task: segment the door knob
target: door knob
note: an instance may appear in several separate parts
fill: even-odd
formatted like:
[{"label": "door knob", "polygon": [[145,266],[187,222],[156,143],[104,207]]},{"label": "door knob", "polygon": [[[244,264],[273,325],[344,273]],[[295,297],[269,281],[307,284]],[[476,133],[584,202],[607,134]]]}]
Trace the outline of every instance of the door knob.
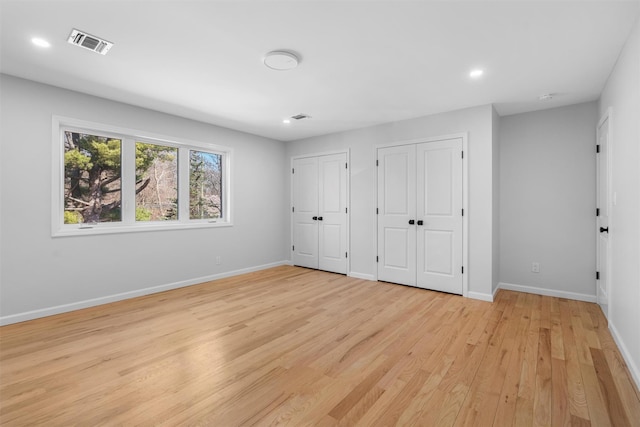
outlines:
[{"label": "door knob", "polygon": [[417,223],[417,225],[421,226],[422,224],[423,226],[423,220],[418,220]]},{"label": "door knob", "polygon": [[321,217],[320,215],[317,219],[320,221],[324,220],[323,219],[322,215]]},{"label": "door knob", "polygon": [[411,225],[415,224],[415,220],[411,219],[410,221],[409,219],[409,224]]},{"label": "door knob", "polygon": [[313,216],[312,219],[314,220],[318,220],[318,217],[317,216]]},{"label": "door knob", "polygon": [[608,227],[604,228],[606,227],[600,227],[599,231],[601,232],[599,233],[607,232],[608,234]]}]

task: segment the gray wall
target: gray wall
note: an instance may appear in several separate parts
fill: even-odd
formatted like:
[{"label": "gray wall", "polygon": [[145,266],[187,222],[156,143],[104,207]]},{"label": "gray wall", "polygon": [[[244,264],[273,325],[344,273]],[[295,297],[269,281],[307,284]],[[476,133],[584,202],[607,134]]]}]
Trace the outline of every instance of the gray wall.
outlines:
[{"label": "gray wall", "polygon": [[[288,188],[285,183],[287,164],[283,143],[214,126],[3,75],[0,81],[2,91],[0,114],[2,118],[0,171],[1,195],[1,284],[0,321],[16,321],[135,295],[155,290],[197,282],[203,279],[286,261],[288,257],[287,222]],[[51,198],[52,126],[52,115],[59,115],[116,126],[146,131],[178,139],[183,138],[227,146],[233,149],[231,191],[234,226],[230,227],[51,238]],[[215,265],[214,258],[222,256],[222,265]]]},{"label": "gray wall", "polygon": [[[500,124],[500,249],[500,273],[501,287],[520,286],[529,291],[595,301],[595,126],[597,122],[597,103],[593,102],[577,105],[502,117]],[[531,272],[532,262],[540,262],[540,274]]]},{"label": "gray wall", "polygon": [[616,194],[617,203],[612,208],[610,216],[611,266],[611,283],[609,283],[609,326],[622,352],[639,388],[640,386],[640,333],[638,329],[640,322],[640,73],[640,22],[636,22],[634,29],[621,54],[615,67],[606,84],[599,103],[599,112],[602,117],[610,106],[612,113],[610,122],[611,130],[612,191]]},{"label": "gray wall", "polygon": [[469,192],[469,264],[465,269],[469,282],[469,296],[488,300],[492,299],[493,234],[493,174],[492,105],[477,107],[397,122],[291,142],[287,144],[287,155],[289,159],[293,156],[349,149],[351,158],[350,177],[351,182],[350,197],[350,275],[374,280],[376,267],[375,216],[375,165],[376,147],[394,142],[441,136],[456,133],[468,132]]}]

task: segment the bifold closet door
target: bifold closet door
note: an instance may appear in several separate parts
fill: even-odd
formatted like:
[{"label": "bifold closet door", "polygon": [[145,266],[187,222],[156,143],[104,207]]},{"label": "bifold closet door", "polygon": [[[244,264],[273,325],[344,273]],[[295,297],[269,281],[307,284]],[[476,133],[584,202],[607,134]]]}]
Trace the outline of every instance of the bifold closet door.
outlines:
[{"label": "bifold closet door", "polygon": [[462,294],[462,185],[462,139],[447,140],[382,148],[378,152],[378,279],[385,281],[453,293]]},{"label": "bifold closet door", "polygon": [[295,159],[293,171],[293,263],[296,265],[345,274],[347,269],[347,157],[345,152],[337,154]]}]

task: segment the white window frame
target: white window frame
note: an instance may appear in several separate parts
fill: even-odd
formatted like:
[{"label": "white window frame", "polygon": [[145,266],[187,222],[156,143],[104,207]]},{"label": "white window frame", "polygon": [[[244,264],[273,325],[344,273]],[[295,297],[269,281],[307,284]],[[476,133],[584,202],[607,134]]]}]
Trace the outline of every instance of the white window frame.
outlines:
[{"label": "white window frame", "polygon": [[[58,237],[165,230],[220,227],[232,226],[231,172],[232,168],[232,149],[221,145],[165,136],[137,130],[111,126],[98,123],[54,115],[52,122],[52,237]],[[121,204],[122,220],[118,222],[68,224],[64,224],[64,131],[70,131],[121,138]],[[178,149],[178,219],[167,221],[135,221],[135,146],[136,142],[160,145]],[[222,218],[212,219],[190,219],[189,208],[189,150],[193,150],[222,155]]]}]

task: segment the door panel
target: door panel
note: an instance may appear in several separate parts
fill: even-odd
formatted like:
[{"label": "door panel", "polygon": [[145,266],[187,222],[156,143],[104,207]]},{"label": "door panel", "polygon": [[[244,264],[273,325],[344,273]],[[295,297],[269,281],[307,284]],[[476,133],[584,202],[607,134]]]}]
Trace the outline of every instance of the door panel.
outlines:
[{"label": "door panel", "polygon": [[455,180],[453,167],[452,150],[449,148],[441,148],[439,149],[426,149],[422,152],[424,169],[423,173],[424,185],[424,196],[423,198],[425,215],[437,215],[450,217],[453,213],[452,186]]},{"label": "door panel", "polygon": [[416,188],[416,178],[415,145],[382,148],[378,150],[378,249],[378,279],[391,282],[409,285],[416,285],[416,240],[415,225],[408,224],[410,220],[415,220],[416,202],[415,194]]},{"label": "door panel", "polygon": [[418,264],[424,265],[424,269],[423,273],[430,273],[446,275],[450,277],[453,276],[453,268],[452,261],[454,254],[454,250],[453,233],[448,231],[433,230],[425,229],[422,232],[423,236],[418,239],[424,239],[425,245],[424,258],[423,262]]},{"label": "door panel", "polygon": [[312,218],[317,217],[318,207],[318,163],[316,158],[304,158],[294,160],[293,189],[293,204],[294,208],[293,219],[293,260],[294,265],[312,268],[318,268],[318,228],[317,221]]},{"label": "door panel", "polygon": [[409,266],[409,253],[407,252],[410,246],[409,242],[410,240],[409,230],[405,227],[401,228],[386,227],[384,231],[385,234],[384,239],[385,245],[384,247],[383,264],[384,269],[397,269],[406,270]]},{"label": "door panel", "polygon": [[346,167],[347,159],[346,152],[332,155],[320,156],[318,160],[319,164],[319,198],[320,204],[318,214],[322,219],[318,221],[319,231],[319,253],[318,268],[322,270],[345,274],[347,273],[347,260],[346,256],[347,248],[347,214],[346,210],[347,204],[347,171]]},{"label": "door panel", "polygon": [[462,243],[463,239],[462,202],[462,139],[447,140],[418,144],[416,148],[417,170],[417,219],[422,221],[423,225],[417,225],[419,229],[417,243],[417,286],[451,293],[462,294]]}]

